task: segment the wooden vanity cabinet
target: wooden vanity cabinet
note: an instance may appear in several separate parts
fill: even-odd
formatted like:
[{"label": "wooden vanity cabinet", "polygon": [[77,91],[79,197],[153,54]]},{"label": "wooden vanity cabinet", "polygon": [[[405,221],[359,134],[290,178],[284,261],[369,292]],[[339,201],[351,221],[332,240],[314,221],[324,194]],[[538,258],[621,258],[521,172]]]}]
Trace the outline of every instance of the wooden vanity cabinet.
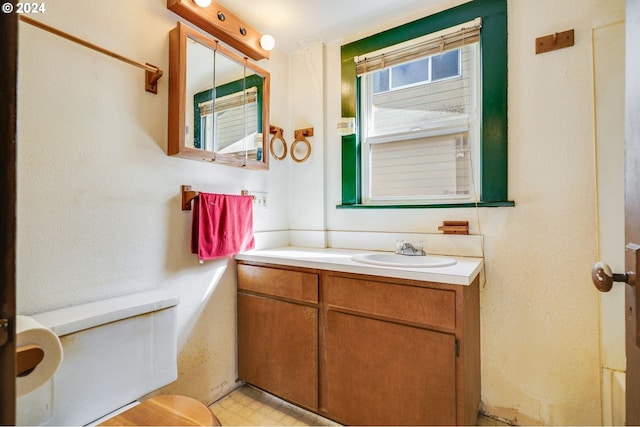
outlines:
[{"label": "wooden vanity cabinet", "polygon": [[238,333],[238,370],[239,378],[300,406],[314,411],[318,410],[318,275],[313,273],[239,264],[238,269],[237,321]]},{"label": "wooden vanity cabinet", "polygon": [[456,425],[455,360],[455,336],[340,312],[329,311],[326,319],[325,352],[322,398],[322,411],[341,423],[348,425]]},{"label": "wooden vanity cabinet", "polygon": [[332,272],[322,274],[321,348],[320,361],[320,412],[343,424],[386,425],[476,425],[480,394],[479,296],[477,279],[471,286],[460,286]]},{"label": "wooden vanity cabinet", "polygon": [[469,286],[452,285],[347,273],[252,265],[242,261],[238,264],[238,354],[240,378],[343,424],[354,425],[476,425],[480,397],[480,351],[478,278]]}]

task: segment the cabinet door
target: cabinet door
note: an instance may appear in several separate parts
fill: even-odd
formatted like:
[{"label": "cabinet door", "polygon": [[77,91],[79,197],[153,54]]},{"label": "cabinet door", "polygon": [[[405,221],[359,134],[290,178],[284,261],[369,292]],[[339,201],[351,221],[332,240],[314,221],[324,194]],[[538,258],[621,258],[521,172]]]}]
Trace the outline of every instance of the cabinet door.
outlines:
[{"label": "cabinet door", "polygon": [[238,293],[238,369],[240,378],[254,385],[306,408],[318,410],[318,309],[311,307],[253,295]]},{"label": "cabinet door", "polygon": [[456,423],[456,366],[455,335],[447,334],[328,310],[324,335],[325,343],[321,398],[321,409],[337,421],[347,424],[382,425],[452,425]]}]

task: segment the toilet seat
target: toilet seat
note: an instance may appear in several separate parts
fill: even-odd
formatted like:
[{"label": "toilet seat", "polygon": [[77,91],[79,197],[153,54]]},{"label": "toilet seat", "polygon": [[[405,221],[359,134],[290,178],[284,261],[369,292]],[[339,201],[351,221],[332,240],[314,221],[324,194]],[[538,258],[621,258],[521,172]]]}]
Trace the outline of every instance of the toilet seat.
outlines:
[{"label": "toilet seat", "polygon": [[221,424],[217,418],[209,409],[209,408],[197,400],[189,397],[174,395],[161,395],[150,398],[131,408],[97,425],[100,426],[220,426]]}]

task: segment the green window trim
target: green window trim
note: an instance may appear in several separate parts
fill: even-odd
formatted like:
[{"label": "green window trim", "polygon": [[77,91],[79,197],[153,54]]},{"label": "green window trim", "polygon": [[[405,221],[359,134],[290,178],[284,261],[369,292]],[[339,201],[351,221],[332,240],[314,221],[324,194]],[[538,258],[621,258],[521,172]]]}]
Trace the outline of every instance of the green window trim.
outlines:
[{"label": "green window trim", "polygon": [[499,202],[478,202],[477,204],[473,202],[463,203],[438,203],[425,205],[423,204],[405,204],[401,205],[383,204],[367,204],[337,205],[337,209],[405,209],[428,208],[434,209],[439,208],[464,208],[487,207],[510,207],[515,205],[513,201],[501,201]]},{"label": "green window trim", "polygon": [[342,117],[359,117],[359,104],[360,80],[356,75],[354,57],[441,30],[481,17],[482,25],[480,41],[482,76],[481,177],[481,199],[478,203],[417,205],[361,205],[361,194],[360,135],[342,136],[342,204],[337,208],[421,208],[514,206],[514,201],[508,201],[507,186],[507,6],[507,0],[475,0],[470,2],[342,46],[341,51],[341,105]]}]

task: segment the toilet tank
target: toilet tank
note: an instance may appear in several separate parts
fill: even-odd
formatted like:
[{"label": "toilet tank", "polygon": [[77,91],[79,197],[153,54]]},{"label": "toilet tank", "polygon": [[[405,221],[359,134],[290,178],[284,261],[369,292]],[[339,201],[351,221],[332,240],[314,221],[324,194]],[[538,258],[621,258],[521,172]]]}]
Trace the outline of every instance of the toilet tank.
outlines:
[{"label": "toilet tank", "polygon": [[[47,421],[46,425],[85,425],[177,379],[177,305],[180,298],[161,291],[150,291],[76,306],[30,316],[53,331],[60,337],[63,348],[63,360],[51,383],[46,385],[33,397],[43,402],[42,393],[50,394],[52,417]],[[17,403],[29,405],[28,396],[26,401]]]}]

